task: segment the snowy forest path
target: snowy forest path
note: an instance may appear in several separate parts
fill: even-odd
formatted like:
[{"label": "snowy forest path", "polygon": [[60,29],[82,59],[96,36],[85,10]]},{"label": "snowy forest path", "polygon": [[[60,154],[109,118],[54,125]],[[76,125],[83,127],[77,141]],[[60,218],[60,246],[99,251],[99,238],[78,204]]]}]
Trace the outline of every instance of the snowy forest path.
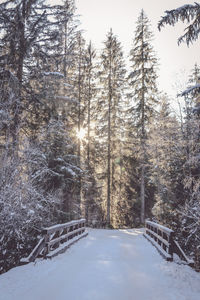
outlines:
[{"label": "snowy forest path", "polygon": [[0,276],[0,300],[41,300],[45,299],[52,300],[181,300],[198,300],[200,295],[199,274],[194,272],[190,267],[183,265],[179,265],[172,262],[167,262],[161,257],[157,251],[142,235],[143,229],[112,230],[90,229],[88,237],[81,240],[64,253],[50,260],[42,261],[15,268]]}]

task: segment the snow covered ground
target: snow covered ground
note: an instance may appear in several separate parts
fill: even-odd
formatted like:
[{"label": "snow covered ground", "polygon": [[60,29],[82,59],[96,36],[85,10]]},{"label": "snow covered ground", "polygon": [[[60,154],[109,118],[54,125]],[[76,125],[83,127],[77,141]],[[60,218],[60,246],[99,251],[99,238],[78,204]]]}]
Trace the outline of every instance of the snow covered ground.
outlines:
[{"label": "snow covered ground", "polygon": [[89,236],[84,238],[71,247],[67,252],[56,257],[51,260],[41,261],[24,266],[15,268],[0,276],[0,300],[42,300],[46,299],[51,300],[200,300],[200,274],[193,271],[190,267],[173,263],[167,262],[161,257],[157,251],[142,235],[142,230],[138,229],[128,230],[89,230]]}]

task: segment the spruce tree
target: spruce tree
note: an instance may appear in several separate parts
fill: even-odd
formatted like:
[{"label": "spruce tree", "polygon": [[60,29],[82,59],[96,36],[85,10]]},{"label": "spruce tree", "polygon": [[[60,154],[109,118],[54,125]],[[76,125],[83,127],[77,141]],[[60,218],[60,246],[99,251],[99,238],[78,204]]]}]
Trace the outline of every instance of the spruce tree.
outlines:
[{"label": "spruce tree", "polygon": [[168,24],[173,26],[179,21],[191,23],[185,29],[185,33],[178,40],[178,44],[183,43],[181,42],[186,42],[188,46],[198,39],[199,34],[200,30],[200,14],[199,16],[200,4],[198,3],[194,3],[194,5],[190,4],[186,4],[176,9],[164,12],[167,14],[163,17],[162,17],[158,24],[158,29],[161,30],[161,28]]},{"label": "spruce tree", "polygon": [[[170,10],[171,11],[166,11],[166,16],[162,17],[158,24],[158,29],[161,30],[161,28],[168,24],[169,25],[173,26],[179,21],[185,22],[185,20],[190,25],[186,27],[184,31],[186,32],[183,35],[179,37],[178,41],[178,45],[182,44],[180,43],[186,43],[189,47],[194,41],[198,40],[200,31],[200,13],[199,15],[200,8],[200,4],[195,2],[194,5],[188,4],[186,4],[176,9]],[[191,93],[196,96],[200,93],[200,83],[198,83],[198,84],[183,92],[182,96],[188,95],[186,94]]]},{"label": "spruce tree", "polygon": [[75,39],[78,29],[79,21],[75,13],[76,11],[75,1],[73,0],[62,0],[62,5],[57,5],[57,9],[55,14],[57,20],[59,24],[60,31],[59,32],[59,41],[60,41],[58,50],[59,50],[57,53],[58,65],[66,80],[69,75],[69,73],[74,61],[74,52],[76,44],[76,39]]},{"label": "spruce tree", "polygon": [[156,187],[155,200],[153,211],[154,217],[155,215],[160,223],[172,225],[173,221],[175,225],[176,217],[176,210],[179,205],[184,205],[185,197],[183,190],[183,180],[184,176],[182,170],[185,162],[184,149],[184,145],[181,134],[181,128],[176,118],[172,113],[169,105],[169,101],[166,95],[162,95],[160,101],[160,108],[156,117],[152,123],[150,129],[150,138],[148,141],[148,149],[151,165],[151,178]]},{"label": "spruce tree", "polygon": [[95,133],[95,122],[96,100],[97,102],[96,93],[97,95],[96,78],[97,67],[96,58],[96,52],[92,45],[91,40],[85,52],[85,57],[84,78],[85,76],[84,85],[84,91],[83,124],[83,128],[85,136],[82,142],[83,149],[82,150],[82,157],[85,162],[85,169],[87,169],[87,175],[85,183],[83,186],[83,197],[85,216],[88,223],[91,218],[91,216],[94,212],[94,207],[96,207],[96,198],[98,194],[96,177],[95,172],[96,167],[95,160],[95,148],[96,144]]},{"label": "spruce tree", "polygon": [[137,133],[139,141],[140,149],[139,157],[140,159],[140,187],[141,209],[141,222],[144,223],[145,217],[145,185],[147,182],[147,177],[148,159],[146,143],[148,136],[148,129],[151,119],[154,115],[157,102],[157,87],[156,82],[157,76],[156,72],[157,68],[157,59],[155,55],[151,44],[153,36],[150,30],[150,26],[149,21],[143,10],[142,10],[138,19],[132,51],[130,51],[131,71],[128,77],[130,92],[128,95],[132,102],[133,123],[137,129]]},{"label": "spruce tree", "polygon": [[[15,76],[18,83],[18,100],[13,107],[13,126],[12,130],[13,144],[17,146],[18,138],[19,128],[26,111],[28,110],[30,104],[36,108],[41,100],[38,96],[38,91],[33,86],[34,81],[40,79],[43,71],[49,71],[48,69],[50,65],[50,58],[57,39],[58,28],[54,23],[51,17],[51,13],[52,7],[45,4],[44,0],[29,1],[21,0],[15,0],[13,1],[5,1],[0,4],[0,15],[1,27],[0,25],[1,35],[0,41],[1,47],[1,68],[4,70],[9,70]],[[26,124],[26,118],[24,118],[24,124]],[[44,68],[44,60],[46,64]]]},{"label": "spruce tree", "polygon": [[120,130],[121,119],[122,119],[120,111],[120,104],[123,100],[123,94],[125,83],[125,76],[126,70],[125,70],[123,54],[121,46],[113,32],[110,30],[104,43],[105,47],[102,51],[101,58],[101,68],[99,74],[100,78],[101,90],[98,106],[99,105],[98,118],[101,123],[98,128],[99,132],[99,137],[104,145],[104,152],[106,149],[106,159],[107,163],[106,168],[105,178],[107,182],[106,187],[106,218],[107,226],[111,226],[111,208],[113,205],[115,200],[113,197],[115,191],[116,179],[117,174],[116,173],[117,164],[116,164],[118,144],[119,138],[117,134]]}]

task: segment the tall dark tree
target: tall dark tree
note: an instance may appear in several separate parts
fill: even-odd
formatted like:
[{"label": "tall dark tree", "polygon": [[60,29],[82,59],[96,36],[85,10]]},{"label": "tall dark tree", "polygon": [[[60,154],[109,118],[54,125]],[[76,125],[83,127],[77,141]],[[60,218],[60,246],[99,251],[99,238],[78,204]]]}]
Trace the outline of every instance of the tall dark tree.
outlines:
[{"label": "tall dark tree", "polygon": [[132,69],[128,77],[129,85],[131,91],[129,95],[133,104],[132,110],[133,114],[133,120],[134,124],[137,129],[137,134],[140,141],[140,159],[141,173],[140,177],[141,185],[140,189],[141,205],[141,222],[144,223],[145,217],[145,185],[147,182],[147,176],[146,176],[148,165],[148,158],[146,144],[148,137],[148,129],[151,119],[154,115],[157,102],[157,87],[156,83],[157,75],[156,71],[157,69],[157,59],[155,55],[151,44],[153,36],[150,30],[150,26],[149,21],[143,10],[142,10],[138,19],[134,38],[133,47],[130,53],[130,60],[132,64],[131,69]]},{"label": "tall dark tree", "polygon": [[92,99],[96,94],[96,88],[94,85],[95,76],[95,72],[96,66],[94,60],[96,56],[95,50],[94,50],[90,41],[85,56],[86,54],[86,63],[85,67],[86,79],[85,87],[86,91],[85,90],[85,95],[87,99],[87,161],[88,167],[90,166],[91,138],[91,131],[92,111]]},{"label": "tall dark tree", "polygon": [[[12,128],[13,143],[17,145],[18,134],[20,123],[22,120],[23,113],[29,104],[34,102],[37,106],[39,100],[35,91],[33,91],[30,81],[33,81],[37,76],[37,80],[41,76],[41,72],[48,70],[50,60],[49,59],[51,53],[57,40],[58,27],[52,21],[50,17],[52,7],[46,5],[44,0],[29,1],[21,0],[15,0],[13,1],[5,1],[0,4],[0,23],[1,37],[0,41],[1,45],[1,51],[0,55],[2,69],[11,71],[18,81],[18,100],[13,107],[13,130]],[[44,67],[44,60],[46,60],[46,67]],[[43,63],[41,71],[41,60]]]},{"label": "tall dark tree", "polygon": [[95,175],[95,147],[96,143],[94,134],[95,128],[95,123],[94,119],[96,99],[97,90],[96,83],[97,64],[96,61],[96,52],[92,45],[91,40],[85,51],[85,57],[84,78],[85,76],[84,85],[84,102],[82,132],[84,134],[82,143],[83,145],[82,155],[84,159],[87,170],[87,179],[83,187],[84,199],[84,203],[85,217],[88,223],[91,214],[94,210],[96,197],[98,193],[97,191]]},{"label": "tall dark tree", "polygon": [[75,37],[77,33],[77,28],[79,24],[79,20],[78,20],[76,15],[75,14],[76,10],[75,1],[73,0],[62,0],[63,4],[58,6],[57,13],[56,15],[59,22],[60,30],[61,45],[60,46],[59,65],[61,64],[61,70],[64,75],[64,76],[67,80],[68,72],[69,72],[74,60],[74,52],[76,44],[76,40]]},{"label": "tall dark tree", "polygon": [[125,74],[126,72],[124,62],[123,54],[121,46],[116,37],[111,30],[110,30],[104,43],[105,46],[102,52],[101,57],[101,69],[99,73],[100,77],[101,88],[101,92],[99,102],[100,113],[99,119],[101,123],[99,127],[100,132],[101,136],[100,137],[104,142],[107,149],[106,154],[107,158],[106,175],[107,186],[106,199],[106,214],[107,226],[111,226],[111,218],[112,196],[115,190],[116,168],[116,154],[118,145],[117,143],[118,135],[116,134],[120,132],[120,121],[121,119],[120,104],[123,100],[123,92],[125,84]]},{"label": "tall dark tree", "polygon": [[172,113],[169,104],[169,100],[165,94],[161,98],[160,108],[156,117],[151,125],[150,132],[150,138],[148,142],[148,151],[150,156],[151,166],[151,177],[156,187],[155,198],[155,203],[153,209],[153,213],[160,222],[164,224],[167,222],[171,225],[176,220],[176,208],[185,203],[184,202],[186,197],[183,192],[183,180],[184,176],[182,170],[185,162],[184,145],[181,134],[181,127],[176,118]]}]

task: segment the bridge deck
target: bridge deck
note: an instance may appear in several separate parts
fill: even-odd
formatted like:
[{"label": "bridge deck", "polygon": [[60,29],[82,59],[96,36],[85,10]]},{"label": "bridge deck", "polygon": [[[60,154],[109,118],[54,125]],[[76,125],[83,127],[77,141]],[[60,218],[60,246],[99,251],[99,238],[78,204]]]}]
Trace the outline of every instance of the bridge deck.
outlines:
[{"label": "bridge deck", "polygon": [[200,286],[199,284],[200,274],[195,272],[187,266],[179,265],[169,262],[164,261],[157,251],[142,235],[142,230],[135,229],[133,230],[89,230],[89,235],[74,245],[65,253],[58,256],[51,260],[41,261],[13,269],[6,273],[0,276],[0,300],[41,300],[45,299],[52,300],[181,300],[200,300]]}]

